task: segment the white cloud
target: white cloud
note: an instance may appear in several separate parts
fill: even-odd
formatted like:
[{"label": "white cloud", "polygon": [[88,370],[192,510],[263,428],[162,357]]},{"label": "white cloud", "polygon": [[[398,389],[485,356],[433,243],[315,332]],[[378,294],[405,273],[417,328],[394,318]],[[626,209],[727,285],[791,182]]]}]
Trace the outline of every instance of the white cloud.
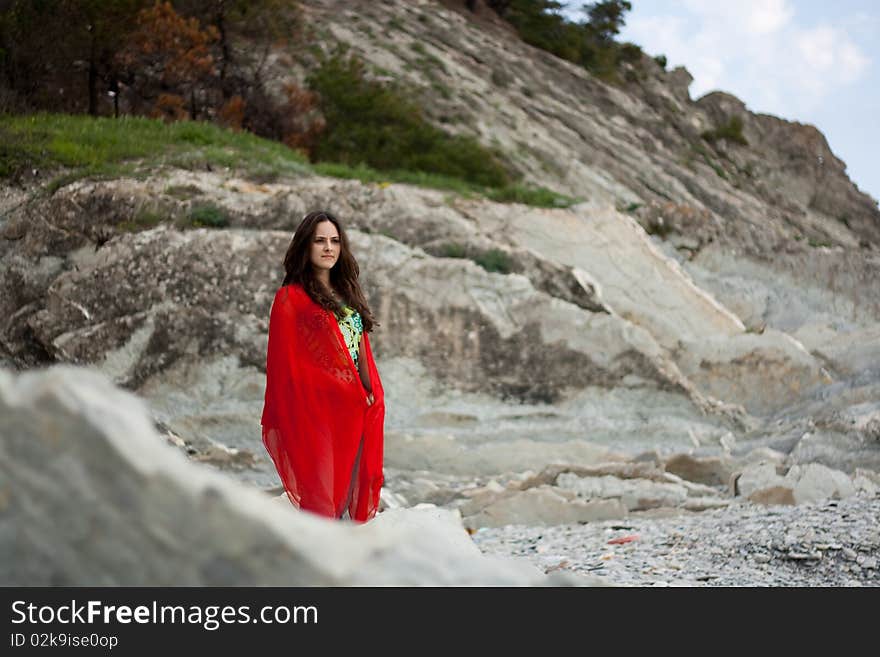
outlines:
[{"label": "white cloud", "polygon": [[[752,6],[745,7],[749,32],[756,34],[767,34],[777,31],[786,25],[795,14],[785,0],[759,0],[748,3]],[[744,11],[741,4],[740,11]]]},{"label": "white cloud", "polygon": [[794,13],[787,0],[738,0],[734,2],[719,2],[715,0],[684,0],[683,5],[705,22],[722,24],[729,30],[759,35],[775,32],[789,23]]},{"label": "white cloud", "polygon": [[749,105],[759,111],[790,115],[793,106],[804,113],[845,85],[854,83],[861,79],[871,62],[849,35],[853,23],[800,25],[789,0],[741,0],[735,3],[704,0],[683,0],[677,13],[657,16],[631,15],[621,37],[639,44],[650,54],[665,54],[671,65],[685,65],[694,77],[690,92],[694,98],[719,87],[749,101]]},{"label": "white cloud", "polygon": [[835,60],[835,45],[836,37],[835,32],[830,26],[824,26],[811,29],[803,30],[796,37],[796,43],[799,54],[807,64],[819,73],[826,73],[833,68]]},{"label": "white cloud", "polygon": [[870,64],[869,58],[862,54],[851,42],[847,42],[841,45],[839,56],[841,65],[842,81],[846,83],[854,82],[861,78],[863,74]]}]

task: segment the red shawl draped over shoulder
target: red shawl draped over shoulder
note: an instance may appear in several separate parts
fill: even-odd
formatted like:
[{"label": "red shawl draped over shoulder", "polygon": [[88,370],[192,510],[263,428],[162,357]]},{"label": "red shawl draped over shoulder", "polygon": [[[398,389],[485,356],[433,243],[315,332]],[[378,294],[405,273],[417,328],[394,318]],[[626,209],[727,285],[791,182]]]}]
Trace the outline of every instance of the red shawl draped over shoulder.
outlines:
[{"label": "red shawl draped over shoulder", "polygon": [[359,358],[366,359],[374,401],[371,406],[334,314],[313,302],[301,285],[282,286],[276,294],[271,308],[267,355],[265,400],[261,423],[263,443],[274,462],[290,501],[298,508],[339,519],[347,508],[351,519],[363,523],[375,516],[383,482],[384,394],[366,331]]}]

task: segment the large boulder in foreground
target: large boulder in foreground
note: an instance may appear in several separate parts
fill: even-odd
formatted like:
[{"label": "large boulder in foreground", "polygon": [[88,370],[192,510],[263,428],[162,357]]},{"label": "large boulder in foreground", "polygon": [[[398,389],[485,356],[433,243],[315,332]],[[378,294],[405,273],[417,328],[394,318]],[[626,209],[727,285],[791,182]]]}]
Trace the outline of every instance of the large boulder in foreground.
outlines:
[{"label": "large boulder in foreground", "polygon": [[546,575],[525,561],[482,556],[470,543],[458,515],[432,509],[400,509],[362,525],[333,521],[273,503],[268,495],[187,460],[157,434],[142,400],[113,386],[105,376],[87,369],[62,366],[18,375],[0,369],[0,585],[219,586],[262,585],[280,586],[345,585],[508,585],[583,584],[589,581],[563,572]]}]

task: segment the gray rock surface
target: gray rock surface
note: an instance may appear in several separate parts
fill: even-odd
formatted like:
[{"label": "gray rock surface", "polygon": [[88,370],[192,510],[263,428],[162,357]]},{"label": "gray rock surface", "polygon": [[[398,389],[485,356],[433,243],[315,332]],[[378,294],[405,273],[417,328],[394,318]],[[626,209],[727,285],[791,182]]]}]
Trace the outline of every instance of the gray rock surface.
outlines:
[{"label": "gray rock surface", "polygon": [[569,524],[546,527],[519,525],[478,529],[472,537],[485,553],[526,557],[545,571],[586,573],[619,586],[709,586],[802,587],[825,586],[859,587],[880,585],[877,556],[880,551],[880,533],[876,520],[880,515],[880,497],[858,494],[839,501],[795,506],[766,506],[746,503],[695,513],[681,511],[667,516],[632,514],[625,518],[578,525]]},{"label": "gray rock surface", "polygon": [[626,517],[628,508],[618,500],[596,500],[582,501],[566,495],[566,490],[548,486],[540,486],[522,491],[512,491],[508,494],[498,495],[471,515],[465,517],[465,526],[472,528],[502,526],[512,524],[520,524],[536,526],[591,522],[613,518]]},{"label": "gray rock surface", "polygon": [[[747,467],[736,479],[736,493],[755,501],[772,500],[785,500],[785,503],[798,504],[846,498],[856,493],[857,489],[850,477],[846,474],[817,463],[813,463],[803,466],[794,464],[785,472],[780,472],[780,467],[769,462],[761,462]],[[862,485],[867,493],[873,493],[872,481],[866,479]]]},{"label": "gray rock surface", "polygon": [[548,577],[523,560],[486,558],[471,543],[456,512],[430,508],[398,509],[365,524],[352,526],[274,503],[265,494],[187,461],[156,434],[144,404],[137,398],[114,387],[105,376],[80,368],[59,367],[17,375],[0,370],[0,513],[0,581],[5,585],[194,585],[497,585],[582,584],[588,580],[561,574]]}]

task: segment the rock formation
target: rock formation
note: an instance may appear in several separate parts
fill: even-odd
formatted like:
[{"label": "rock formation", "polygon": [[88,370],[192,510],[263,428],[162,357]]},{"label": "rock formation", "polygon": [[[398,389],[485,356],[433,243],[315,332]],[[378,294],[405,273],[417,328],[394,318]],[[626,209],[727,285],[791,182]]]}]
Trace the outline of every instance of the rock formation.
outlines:
[{"label": "rock formation", "polygon": [[[322,541],[349,541],[356,531],[289,514],[281,521],[261,495],[221,478],[184,473],[185,462],[150,446],[144,465],[122,444],[133,431],[137,450],[157,441],[142,408],[127,396],[117,413],[94,396],[120,397],[105,381],[64,369],[18,379],[11,371],[67,364],[89,366],[147,402],[152,422],[181,453],[259,490],[274,491],[279,483],[259,439],[269,306],[281,278],[281,259],[299,219],[312,208],[331,208],[345,223],[379,327],[371,337],[388,397],[383,525],[418,505],[442,526],[449,512],[469,529],[507,524],[573,524],[636,514],[697,512],[746,501],[786,505],[876,492],[880,453],[880,210],[853,185],[817,128],[747,111],[741,101],[720,91],[692,101],[686,70],[664,71],[649,58],[624,87],[606,85],[585,71],[520,42],[510,30],[435,2],[338,3],[308,0],[305,16],[366,60],[416,89],[435,124],[498,146],[526,182],[579,198],[572,207],[547,209],[475,198],[402,184],[377,184],[315,176],[256,181],[235,170],[194,171],[166,166],[115,180],[80,179],[49,193],[46,187],[0,189],[0,360],[4,390],[5,509],[14,509],[16,522],[33,522],[16,489],[20,470],[44,477],[66,471],[34,509],[69,516],[68,542],[47,573],[27,569],[3,575],[6,581],[53,583],[158,583],[177,576],[194,583],[264,582],[281,567],[288,582],[538,582],[510,565],[468,565],[459,579],[417,556],[422,542],[396,548],[381,529],[363,529],[356,555],[316,569],[312,559]],[[192,228],[184,220],[195,201],[212,203],[231,219],[224,229]],[[197,551],[203,537],[177,531],[192,516],[203,517],[211,537],[230,541],[221,551]],[[59,528],[36,524],[25,544],[5,538],[2,549],[21,556]],[[703,138],[733,117],[741,118],[744,142]],[[488,272],[475,261],[490,249],[502,255],[510,273]],[[157,559],[133,569],[141,536],[148,536]],[[280,58],[272,64],[300,78],[306,62]],[[74,547],[94,543],[94,566],[77,560]],[[156,226],[137,224],[144,208],[161,218]],[[222,529],[213,521],[222,515],[249,532]],[[413,42],[443,65],[421,64]],[[368,544],[385,551],[366,568]],[[411,569],[382,570],[397,557]],[[78,392],[70,377],[84,377],[90,385]],[[310,536],[305,547],[291,541],[297,531]],[[459,537],[449,551],[466,559]],[[137,511],[138,522],[122,521],[125,511]],[[46,414],[31,407],[39,399],[49,405]]]}]

